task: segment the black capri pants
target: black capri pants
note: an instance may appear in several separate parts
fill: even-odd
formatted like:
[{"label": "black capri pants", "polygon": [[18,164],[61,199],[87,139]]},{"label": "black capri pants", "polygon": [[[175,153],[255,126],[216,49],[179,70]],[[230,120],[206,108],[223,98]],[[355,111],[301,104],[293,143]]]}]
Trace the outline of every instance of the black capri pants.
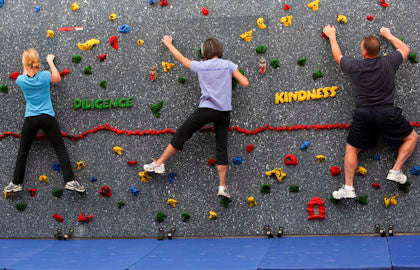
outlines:
[{"label": "black capri pants", "polygon": [[178,150],[182,151],[184,143],[190,139],[194,133],[207,124],[213,122],[215,131],[216,139],[216,159],[218,165],[228,165],[227,145],[227,141],[228,131],[230,120],[230,111],[220,111],[209,108],[199,108],[194,112],[193,112],[183,124],[176,132],[171,141],[171,145]]}]

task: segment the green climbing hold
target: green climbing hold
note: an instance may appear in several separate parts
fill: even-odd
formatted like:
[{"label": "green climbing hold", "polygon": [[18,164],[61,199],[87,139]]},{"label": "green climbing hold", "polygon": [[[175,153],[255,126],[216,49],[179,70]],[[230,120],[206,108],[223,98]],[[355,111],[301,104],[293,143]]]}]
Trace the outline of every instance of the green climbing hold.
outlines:
[{"label": "green climbing hold", "polygon": [[340,200],[335,199],[333,196],[329,196],[329,198],[328,198],[332,203],[337,204],[338,204]]},{"label": "green climbing hold", "polygon": [[63,189],[55,189],[52,191],[52,195],[58,198],[62,196],[63,192]]},{"label": "green climbing hold", "polygon": [[415,53],[410,53],[408,56],[408,60],[409,58],[410,62],[415,63],[419,63],[419,60],[417,58],[417,54]]},{"label": "green climbing hold", "polygon": [[405,192],[403,193],[408,193],[410,190],[411,183],[412,182],[408,181],[404,184],[398,184],[398,190]]},{"label": "green climbing hold", "polygon": [[203,56],[202,52],[200,47],[198,50],[197,48],[197,54],[199,58],[204,58],[204,54]]},{"label": "green climbing hold", "polygon": [[304,66],[306,62],[306,57],[301,57],[303,58],[298,59],[297,63],[301,66]]},{"label": "green climbing hold", "polygon": [[275,69],[280,67],[280,63],[278,59],[276,58],[272,59],[270,62],[271,66]]},{"label": "green climbing hold", "polygon": [[367,201],[368,196],[369,195],[366,194],[362,195],[358,197],[354,200],[357,200],[355,201],[363,205],[367,205],[368,202]]},{"label": "green climbing hold", "polygon": [[314,80],[318,80],[316,79],[323,77],[323,75],[320,69],[318,69],[315,73],[314,72],[312,76]]},{"label": "green climbing hold", "polygon": [[[235,90],[237,87],[239,83],[235,78],[232,78],[232,90]],[[238,69],[241,74],[244,75],[244,70],[240,68]]]},{"label": "green climbing hold", "polygon": [[8,93],[8,89],[7,85],[3,84],[0,84],[0,91],[7,94]]},{"label": "green climbing hold", "polygon": [[163,105],[163,101],[158,102],[160,103],[152,104],[150,107],[150,109],[155,116],[156,118],[160,118],[160,110],[162,109]]},{"label": "green climbing hold", "polygon": [[221,204],[224,208],[228,208],[229,205],[232,201],[232,199],[230,198],[223,197],[220,202],[221,202]]},{"label": "green climbing hold", "polygon": [[117,206],[119,209],[123,207],[125,204],[123,201],[118,201],[117,204]]},{"label": "green climbing hold", "polygon": [[16,206],[17,210],[21,212],[22,212],[27,208],[27,204],[25,203],[17,203]]},{"label": "green climbing hold", "polygon": [[84,72],[87,76],[88,75],[92,74],[92,69],[91,65],[89,65],[85,67]]},{"label": "green climbing hold", "polygon": [[81,62],[82,58],[80,55],[77,54],[72,56],[72,60],[74,63],[78,63]]},{"label": "green climbing hold", "polygon": [[166,217],[166,214],[162,212],[158,212],[155,218],[155,221],[158,223],[162,223]]},{"label": "green climbing hold", "polygon": [[105,80],[101,80],[99,84],[100,86],[101,87],[105,89],[107,88],[107,82]]},{"label": "green climbing hold", "polygon": [[404,38],[400,37],[399,39],[402,41],[404,41]]},{"label": "green climbing hold", "polygon": [[260,190],[261,193],[271,193],[271,185],[269,184],[262,184]]},{"label": "green climbing hold", "polygon": [[184,84],[185,84],[186,80],[187,79],[183,77],[179,77],[178,80],[179,83]]},{"label": "green climbing hold", "polygon": [[182,213],[181,217],[183,222],[187,222],[190,218],[190,214],[186,212]]},{"label": "green climbing hold", "polygon": [[260,54],[261,53],[265,53],[267,50],[267,46],[261,45],[260,45],[256,47],[256,53]]},{"label": "green climbing hold", "polygon": [[295,193],[299,192],[299,185],[290,185],[289,188],[289,192],[294,192]]}]

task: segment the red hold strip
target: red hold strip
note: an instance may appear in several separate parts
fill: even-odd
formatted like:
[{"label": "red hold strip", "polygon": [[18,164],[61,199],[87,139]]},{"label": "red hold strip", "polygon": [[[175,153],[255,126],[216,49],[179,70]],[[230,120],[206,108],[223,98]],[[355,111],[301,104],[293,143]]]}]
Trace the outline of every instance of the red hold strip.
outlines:
[{"label": "red hold strip", "polygon": [[74,31],[74,27],[61,27],[60,29],[59,27],[59,32],[68,31]]},{"label": "red hold strip", "polygon": [[331,174],[332,176],[336,176],[340,174],[341,173],[341,169],[337,166],[332,166],[330,169]]},{"label": "red hold strip", "polygon": [[297,159],[294,155],[290,154],[289,154],[284,157],[284,161],[285,165],[297,165],[298,163]]}]

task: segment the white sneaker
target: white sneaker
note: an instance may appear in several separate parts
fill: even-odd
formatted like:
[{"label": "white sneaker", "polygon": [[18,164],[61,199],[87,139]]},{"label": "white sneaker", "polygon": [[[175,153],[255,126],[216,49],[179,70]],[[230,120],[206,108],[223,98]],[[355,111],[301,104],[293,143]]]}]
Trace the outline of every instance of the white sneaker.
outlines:
[{"label": "white sneaker", "polygon": [[66,183],[65,188],[65,189],[70,190],[76,191],[82,193],[86,191],[86,188],[79,183],[78,181],[74,180],[72,181],[70,181]]},{"label": "white sneaker", "polygon": [[218,196],[221,197],[219,196],[225,197],[229,199],[230,197],[230,195],[228,191],[226,186],[219,186],[218,189]]},{"label": "white sneaker", "polygon": [[355,190],[353,187],[349,188],[344,185],[338,190],[333,192],[332,194],[333,198],[339,200],[345,198],[345,199],[350,198],[356,198],[356,195]]},{"label": "white sneaker", "polygon": [[391,169],[388,174],[387,179],[388,180],[397,182],[401,184],[405,184],[407,180],[407,176],[404,174],[403,174],[401,170],[399,171],[395,171]]},{"label": "white sneaker", "polygon": [[165,164],[162,164],[158,166],[156,162],[157,162],[157,159],[155,159],[152,163],[148,164],[146,164],[142,167],[148,172],[154,172],[160,174],[164,174],[165,172]]},{"label": "white sneaker", "polygon": [[10,182],[4,189],[3,191],[8,193],[11,192],[17,192],[22,191],[22,185],[20,184],[16,185],[12,182]]}]

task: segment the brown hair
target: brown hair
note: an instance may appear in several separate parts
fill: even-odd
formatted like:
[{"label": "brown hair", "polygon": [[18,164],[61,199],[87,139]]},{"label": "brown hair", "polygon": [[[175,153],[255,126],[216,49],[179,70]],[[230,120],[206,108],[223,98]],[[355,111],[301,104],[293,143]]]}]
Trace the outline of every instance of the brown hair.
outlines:
[{"label": "brown hair", "polygon": [[379,40],[375,37],[371,35],[369,35],[363,38],[363,46],[367,53],[369,57],[374,57],[378,55],[380,51],[380,44]]},{"label": "brown hair", "polygon": [[26,50],[25,50],[22,55],[22,62],[23,66],[31,68],[40,69],[41,65],[39,59],[39,55],[37,51],[35,49],[31,48]]},{"label": "brown hair", "polygon": [[202,53],[207,61],[207,59],[211,59],[216,56],[220,58],[222,58],[223,54],[223,47],[221,43],[221,42],[214,38],[208,38],[204,43],[202,47]]}]

